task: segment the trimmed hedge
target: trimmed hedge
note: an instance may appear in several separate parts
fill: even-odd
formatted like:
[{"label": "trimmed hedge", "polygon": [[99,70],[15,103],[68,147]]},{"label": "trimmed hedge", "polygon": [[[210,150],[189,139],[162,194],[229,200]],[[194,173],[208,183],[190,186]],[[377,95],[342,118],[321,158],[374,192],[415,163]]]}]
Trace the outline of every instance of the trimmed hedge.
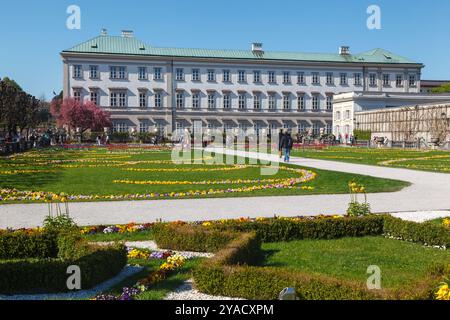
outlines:
[{"label": "trimmed hedge", "polygon": [[119,273],[125,267],[127,260],[126,248],[122,247],[113,247],[101,248],[93,251],[89,254],[75,260],[49,259],[38,259],[8,260],[0,261],[0,293],[5,294],[27,294],[68,292],[67,280],[70,275],[67,272],[67,268],[72,265],[79,266],[81,271],[81,283],[82,289],[88,289],[111,278]]},{"label": "trimmed hedge", "polygon": [[173,250],[184,251],[207,252],[215,252],[223,247],[236,237],[236,233],[226,231],[212,230],[207,230],[200,226],[185,225],[181,226],[166,224],[158,224],[154,226],[152,236],[153,234],[155,240],[159,247]]},{"label": "trimmed hedge", "polygon": [[116,275],[123,269],[127,262],[127,252],[123,245],[118,246],[102,247],[91,246],[82,238],[78,232],[68,230],[59,233],[53,232],[29,232],[21,231],[4,233],[0,235],[0,294],[9,294],[55,293],[68,291],[66,280],[71,276],[67,272],[68,267],[74,265],[79,266],[81,271],[81,281],[82,289],[88,289]]},{"label": "trimmed hedge", "polygon": [[212,258],[194,270],[194,277],[196,286],[200,291],[208,294],[237,297],[253,300],[275,300],[283,289],[287,287],[295,287],[299,299],[336,300],[353,300],[373,298],[375,296],[360,284],[318,275],[312,275],[281,268],[274,268],[251,266],[258,260],[261,255],[260,241],[256,233],[244,233],[226,246]]},{"label": "trimmed hedge", "polygon": [[35,232],[17,231],[15,232],[6,232],[0,234],[0,259],[19,259],[34,258],[38,259],[49,258],[57,258],[58,250],[57,242],[58,234],[54,232]]},{"label": "trimmed hedge", "polygon": [[233,221],[225,223],[221,225],[215,225],[216,230],[229,230],[239,232],[256,232],[263,242],[275,242],[299,240],[310,239],[335,239],[345,237],[359,237],[381,235],[383,232],[384,216],[371,215],[364,217],[328,218],[296,221],[283,219],[269,219],[261,221],[250,222],[237,222]]},{"label": "trimmed hedge", "polygon": [[431,246],[438,246],[448,248],[450,247],[450,230],[443,226],[435,225],[429,222],[423,223],[419,223],[407,221],[390,216],[384,216],[384,234],[390,236],[404,240],[424,244]]}]

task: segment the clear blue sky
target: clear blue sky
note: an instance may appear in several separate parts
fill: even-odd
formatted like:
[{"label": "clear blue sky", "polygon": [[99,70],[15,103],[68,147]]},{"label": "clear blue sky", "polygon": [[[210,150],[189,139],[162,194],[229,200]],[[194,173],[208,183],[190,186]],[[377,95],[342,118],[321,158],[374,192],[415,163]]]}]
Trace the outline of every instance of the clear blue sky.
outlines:
[{"label": "clear blue sky", "polygon": [[[27,91],[38,97],[44,95],[51,99],[53,91],[59,92],[62,87],[62,65],[59,52],[98,35],[102,27],[107,28],[110,34],[119,34],[121,29],[133,29],[138,38],[154,46],[213,48],[222,49],[248,49],[251,42],[263,42],[265,50],[320,52],[337,52],[339,45],[348,44],[354,53],[381,47],[425,64],[423,79],[450,79],[450,25],[448,18],[450,14],[450,0],[346,0],[270,0],[72,0],[6,0],[1,3],[0,18],[0,77],[8,76],[14,79]],[[382,30],[367,30],[366,25],[367,16],[366,9],[370,4],[380,5],[382,12]],[[66,29],[67,7],[73,3],[81,8],[82,18],[81,30],[70,30]]]}]

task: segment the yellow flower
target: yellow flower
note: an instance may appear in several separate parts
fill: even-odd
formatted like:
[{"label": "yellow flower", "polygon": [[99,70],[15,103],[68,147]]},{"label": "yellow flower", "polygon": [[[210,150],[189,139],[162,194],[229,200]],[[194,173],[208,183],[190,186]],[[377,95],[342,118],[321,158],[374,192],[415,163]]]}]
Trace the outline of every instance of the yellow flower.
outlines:
[{"label": "yellow flower", "polygon": [[450,300],[450,294],[449,285],[446,283],[445,283],[441,285],[439,289],[436,293],[436,300],[443,300],[447,301]]}]

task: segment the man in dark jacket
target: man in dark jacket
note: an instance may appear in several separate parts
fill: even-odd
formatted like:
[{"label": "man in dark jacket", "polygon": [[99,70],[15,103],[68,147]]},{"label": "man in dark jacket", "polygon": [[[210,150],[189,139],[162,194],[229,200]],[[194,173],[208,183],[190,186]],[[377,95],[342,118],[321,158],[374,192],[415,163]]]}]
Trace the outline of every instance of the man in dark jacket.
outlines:
[{"label": "man in dark jacket", "polygon": [[282,144],[282,139],[284,135],[283,131],[284,130],[280,129],[279,134],[278,145],[279,157],[281,160],[283,153],[283,148],[281,142]]},{"label": "man in dark jacket", "polygon": [[281,139],[281,145],[285,155],[284,160],[285,162],[289,162],[290,160],[290,153],[293,147],[293,143],[294,143],[293,139],[290,133],[285,133]]}]

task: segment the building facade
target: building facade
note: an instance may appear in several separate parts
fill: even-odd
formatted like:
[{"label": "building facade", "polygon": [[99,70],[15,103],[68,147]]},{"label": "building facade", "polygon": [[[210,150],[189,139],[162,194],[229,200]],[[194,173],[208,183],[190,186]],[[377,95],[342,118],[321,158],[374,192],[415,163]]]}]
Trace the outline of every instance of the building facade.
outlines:
[{"label": "building facade", "polygon": [[115,131],[159,132],[167,134],[176,130],[192,129],[193,123],[201,122],[203,127],[229,130],[238,128],[244,130],[277,130],[281,128],[291,129],[294,133],[307,131],[318,135],[320,131],[332,132],[332,101],[335,94],[352,91],[416,93],[420,91],[420,78],[423,65],[381,49],[374,50],[354,55],[350,53],[348,47],[341,47],[338,54],[317,54],[263,51],[262,44],[255,43],[250,50],[220,50],[156,48],[136,39],[131,31],[124,31],[121,36],[110,36],[103,30],[101,35],[61,53],[64,67],[64,96],[82,100],[90,100],[111,113]]},{"label": "building facade", "polygon": [[450,80],[422,80],[421,83],[421,93],[432,93],[434,88],[435,89],[440,87],[443,85],[450,83]]},{"label": "building facade", "polygon": [[[402,141],[410,136],[404,132],[411,131],[411,126],[419,125],[421,134],[418,136],[428,139],[432,136],[422,133],[428,130],[424,124],[433,117],[423,112],[431,110],[425,107],[437,103],[450,103],[450,94],[433,94],[379,93],[357,92],[338,94],[334,97],[333,110],[333,134],[338,137],[341,137],[341,141],[348,141],[349,137],[353,135],[354,130],[362,130],[371,131],[373,136],[385,136],[391,140]],[[422,106],[420,118],[415,119],[411,118],[412,115],[418,116],[420,114],[408,111],[414,109],[410,106],[418,106]]]}]

